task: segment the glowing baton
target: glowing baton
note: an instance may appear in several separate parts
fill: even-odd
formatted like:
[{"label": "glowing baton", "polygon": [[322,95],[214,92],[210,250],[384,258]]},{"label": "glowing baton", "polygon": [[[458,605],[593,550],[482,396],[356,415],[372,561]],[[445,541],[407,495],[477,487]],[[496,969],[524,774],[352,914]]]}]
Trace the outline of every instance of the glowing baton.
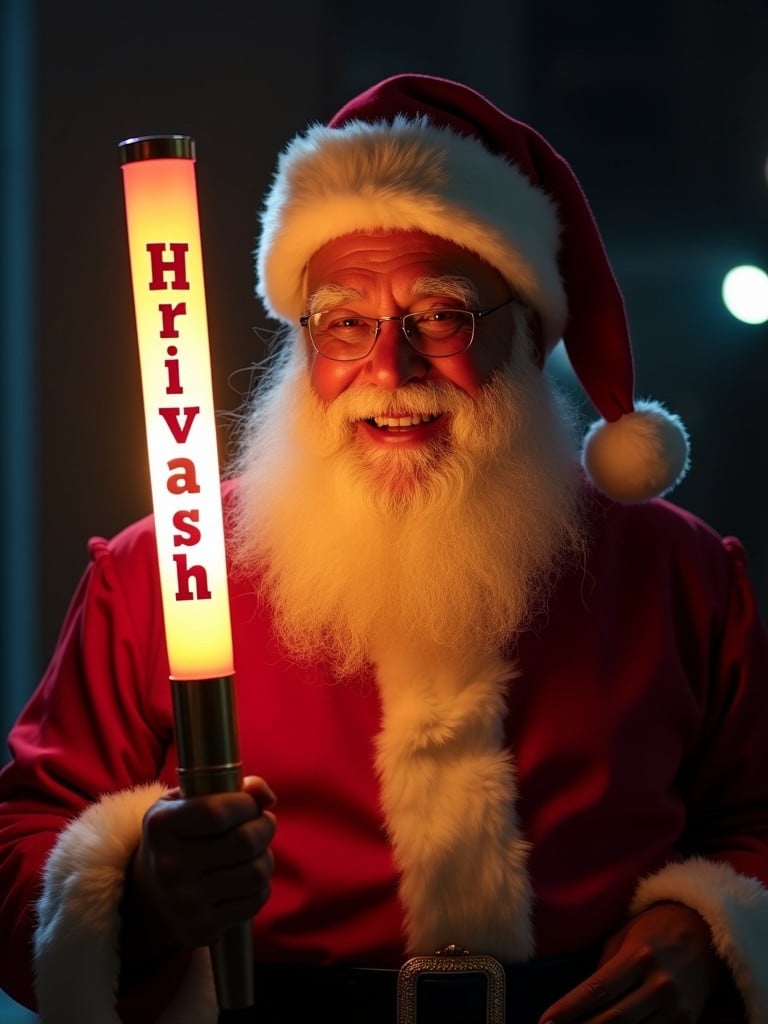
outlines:
[{"label": "glowing baton", "polygon": [[[194,160],[194,141],[186,136],[153,136],[126,140],[120,144],[131,269],[164,622],[174,706],[180,789],[185,797],[238,790],[242,784],[235,711],[232,646],[223,523]],[[228,932],[211,948],[218,1001],[223,1010],[254,1005],[251,925],[249,921]]]}]

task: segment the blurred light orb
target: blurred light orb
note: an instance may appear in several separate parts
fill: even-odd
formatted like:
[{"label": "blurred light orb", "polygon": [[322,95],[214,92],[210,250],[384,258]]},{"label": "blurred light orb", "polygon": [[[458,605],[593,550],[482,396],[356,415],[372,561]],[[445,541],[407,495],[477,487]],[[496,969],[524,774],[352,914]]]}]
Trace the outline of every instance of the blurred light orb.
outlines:
[{"label": "blurred light orb", "polygon": [[731,269],[724,277],[722,287],[722,298],[727,309],[735,318],[747,324],[758,325],[768,321],[768,274],[757,266],[743,265]]}]

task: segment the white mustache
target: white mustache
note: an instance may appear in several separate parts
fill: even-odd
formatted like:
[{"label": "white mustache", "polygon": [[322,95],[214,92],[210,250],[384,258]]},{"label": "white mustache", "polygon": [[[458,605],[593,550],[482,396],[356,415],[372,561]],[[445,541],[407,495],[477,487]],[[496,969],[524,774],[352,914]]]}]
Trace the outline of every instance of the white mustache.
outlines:
[{"label": "white mustache", "polygon": [[346,390],[326,408],[327,416],[336,423],[350,423],[360,420],[411,416],[418,417],[433,417],[446,413],[455,412],[471,403],[472,399],[454,385],[444,382],[413,384],[393,392],[383,392],[375,386],[363,386]]}]

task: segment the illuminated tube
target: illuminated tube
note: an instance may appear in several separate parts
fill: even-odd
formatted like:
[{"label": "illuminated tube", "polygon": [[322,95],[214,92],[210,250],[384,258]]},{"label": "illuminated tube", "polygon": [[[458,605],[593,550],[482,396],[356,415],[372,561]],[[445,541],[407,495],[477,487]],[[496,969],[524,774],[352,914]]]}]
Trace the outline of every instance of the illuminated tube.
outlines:
[{"label": "illuminated tube", "polygon": [[[195,172],[194,141],[187,136],[152,136],[125,140],[120,146],[133,290],[164,623],[174,708],[179,781],[182,794],[187,797],[240,790],[242,777],[234,695],[234,673],[220,481]],[[211,949],[218,1002],[223,1010],[254,1005],[251,922],[247,921],[225,934]]]}]

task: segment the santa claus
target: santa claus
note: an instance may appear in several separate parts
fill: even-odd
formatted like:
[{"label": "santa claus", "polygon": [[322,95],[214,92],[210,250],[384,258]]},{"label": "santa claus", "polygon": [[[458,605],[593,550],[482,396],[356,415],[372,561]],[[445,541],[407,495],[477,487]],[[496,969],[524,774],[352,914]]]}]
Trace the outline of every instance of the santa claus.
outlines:
[{"label": "santa claus", "polygon": [[[739,545],[661,498],[686,472],[688,441],[680,421],[656,402],[635,402],[631,351],[623,303],[586,200],[569,167],[539,135],[463,84],[404,74],[380,83],[295,139],[282,155],[266,201],[257,252],[258,291],[269,313],[283,323],[269,369],[241,422],[237,463],[224,489],[241,745],[247,776],[241,793],[181,799],[176,789],[173,726],[151,519],[91,545],[92,558],[47,673],[11,736],[14,759],[1,776],[4,986],[50,1021],[215,1021],[217,1012],[206,947],[237,922],[252,919],[257,985],[252,1020],[296,1022],[314,1010],[336,1021],[514,1020],[519,1022],[768,1021],[768,646]],[[507,1006],[483,997],[475,1019],[459,952],[412,1004],[395,1000],[404,962],[453,947],[499,962]],[[576,418],[547,375],[546,361],[559,340],[601,418],[580,446]]]}]

